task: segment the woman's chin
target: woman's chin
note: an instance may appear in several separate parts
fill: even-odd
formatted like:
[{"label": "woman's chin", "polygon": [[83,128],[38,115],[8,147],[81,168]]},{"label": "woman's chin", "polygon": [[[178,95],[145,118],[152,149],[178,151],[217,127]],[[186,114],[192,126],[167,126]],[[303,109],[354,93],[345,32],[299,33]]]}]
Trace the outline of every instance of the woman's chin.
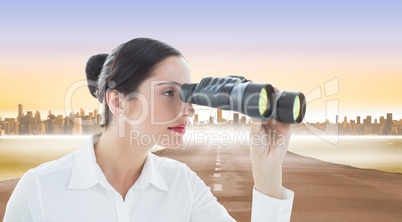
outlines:
[{"label": "woman's chin", "polygon": [[181,149],[185,148],[186,145],[183,140],[179,140],[181,141],[175,141],[172,143],[164,145],[165,148],[170,149]]},{"label": "woman's chin", "polygon": [[184,134],[180,134],[176,132],[168,132],[170,133],[163,134],[160,140],[157,142],[158,146],[161,146],[167,149],[184,149],[187,144],[186,143],[184,138]]},{"label": "woman's chin", "polygon": [[184,149],[186,145],[187,144],[181,143],[183,144],[176,144],[168,146],[165,147],[168,149],[175,149],[173,150],[178,149]]},{"label": "woman's chin", "polygon": [[164,147],[170,149],[177,149],[184,148],[185,144],[183,135],[182,134],[178,135],[178,133],[174,132],[168,136],[166,140],[163,140],[160,142],[165,143]]}]

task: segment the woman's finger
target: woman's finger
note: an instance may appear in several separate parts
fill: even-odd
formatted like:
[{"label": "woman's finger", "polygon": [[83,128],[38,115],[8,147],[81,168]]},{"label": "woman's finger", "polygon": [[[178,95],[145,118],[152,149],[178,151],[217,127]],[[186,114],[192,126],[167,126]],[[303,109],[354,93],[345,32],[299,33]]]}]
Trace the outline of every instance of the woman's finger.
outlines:
[{"label": "woman's finger", "polygon": [[263,124],[261,120],[256,119],[252,119],[251,130],[250,135],[251,133],[251,136],[255,135],[259,133],[260,133]]}]

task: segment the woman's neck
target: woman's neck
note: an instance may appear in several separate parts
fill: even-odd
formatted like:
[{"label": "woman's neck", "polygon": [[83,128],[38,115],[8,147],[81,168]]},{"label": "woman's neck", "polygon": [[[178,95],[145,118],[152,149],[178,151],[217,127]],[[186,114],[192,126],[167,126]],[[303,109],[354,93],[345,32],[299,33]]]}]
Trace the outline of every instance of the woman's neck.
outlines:
[{"label": "woman's neck", "polygon": [[101,134],[98,142],[94,144],[94,148],[96,159],[96,161],[102,170],[109,183],[121,194],[124,200],[127,192],[136,181],[140,175],[144,164],[148,154],[148,149],[143,147],[134,146],[130,146],[129,137],[118,137],[118,132],[111,129],[108,129]]}]

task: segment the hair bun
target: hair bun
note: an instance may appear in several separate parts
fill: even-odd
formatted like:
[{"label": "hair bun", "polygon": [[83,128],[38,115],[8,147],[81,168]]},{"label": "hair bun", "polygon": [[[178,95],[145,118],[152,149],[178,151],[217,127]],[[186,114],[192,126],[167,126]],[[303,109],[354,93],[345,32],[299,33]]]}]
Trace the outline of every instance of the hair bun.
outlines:
[{"label": "hair bun", "polygon": [[108,55],[109,54],[98,54],[89,58],[89,59],[86,65],[86,71],[85,69],[88,85],[89,90],[91,94],[91,95],[97,98],[97,94],[98,86],[97,82],[104,63],[105,62]]}]

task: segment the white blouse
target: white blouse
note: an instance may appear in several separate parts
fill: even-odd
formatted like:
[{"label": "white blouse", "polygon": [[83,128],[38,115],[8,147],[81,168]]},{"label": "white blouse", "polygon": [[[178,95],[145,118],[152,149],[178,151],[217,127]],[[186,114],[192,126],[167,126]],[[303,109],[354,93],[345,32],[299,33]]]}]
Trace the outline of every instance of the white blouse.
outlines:
[{"label": "white blouse", "polygon": [[[181,222],[188,221],[235,221],[213,195],[210,188],[185,164],[169,158],[157,156],[149,151],[140,175],[136,182],[129,190],[124,201],[121,195],[110,185],[96,161],[94,150],[94,144],[98,138],[93,134],[89,140],[79,149],[56,160],[48,162],[26,172],[21,178],[8,201],[4,217],[4,222],[24,221],[87,221],[106,222],[116,221],[120,222],[133,221]],[[290,221],[294,192],[284,188],[284,200],[272,198],[259,192],[253,186],[252,212],[251,221]]]}]

